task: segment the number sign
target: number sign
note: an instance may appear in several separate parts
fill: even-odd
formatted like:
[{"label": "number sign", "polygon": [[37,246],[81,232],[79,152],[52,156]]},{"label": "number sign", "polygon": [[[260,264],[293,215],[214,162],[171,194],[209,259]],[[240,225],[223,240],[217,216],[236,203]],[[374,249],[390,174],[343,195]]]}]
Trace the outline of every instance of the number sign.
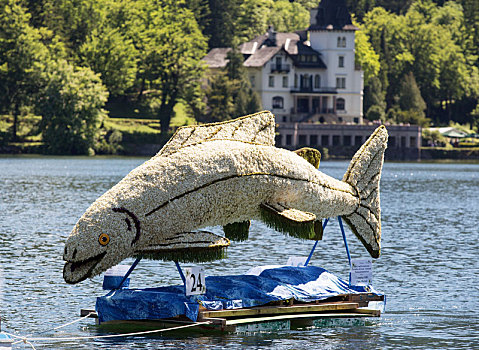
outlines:
[{"label": "number sign", "polygon": [[204,271],[202,267],[196,266],[197,267],[184,268],[185,274],[185,288],[186,296],[192,295],[196,295],[205,294],[206,290],[205,277]]}]

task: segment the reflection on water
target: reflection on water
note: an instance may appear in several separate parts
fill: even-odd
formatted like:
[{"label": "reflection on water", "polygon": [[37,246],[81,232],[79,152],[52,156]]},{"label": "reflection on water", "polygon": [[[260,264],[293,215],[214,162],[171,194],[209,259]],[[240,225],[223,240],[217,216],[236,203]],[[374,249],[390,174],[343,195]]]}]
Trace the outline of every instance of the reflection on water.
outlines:
[{"label": "reflection on water", "polygon": [[[477,314],[479,289],[477,283],[479,236],[477,227],[479,208],[479,164],[386,163],[381,183],[383,254],[374,264],[375,287],[388,295],[387,314],[365,326],[337,327],[297,331],[283,331],[273,334],[248,334],[206,335],[189,333],[129,339],[110,339],[76,342],[49,342],[45,347],[59,349],[157,349],[222,349],[253,348],[304,349],[311,348],[334,349],[380,349],[417,348],[469,349],[476,347],[479,321]],[[23,334],[41,332],[75,319],[80,309],[93,307],[96,295],[102,294],[100,276],[71,287],[62,280],[63,262],[61,258],[65,239],[80,216],[93,201],[116,183],[132,169],[142,163],[144,159],[132,158],[8,157],[0,159],[0,307],[3,330]],[[253,222],[248,242],[233,242],[226,259],[204,265],[208,274],[240,274],[257,265],[285,263],[290,255],[307,255],[313,243],[284,236],[269,229],[260,222]],[[331,220],[311,262],[344,277],[348,274],[347,258],[336,220]],[[132,276],[131,287],[140,287],[182,283],[172,262],[142,261]],[[89,319],[61,330],[60,336],[83,336],[101,333]],[[322,162],[320,170],[336,178],[341,178],[347,167],[348,162]],[[348,232],[349,246],[353,258],[366,257],[366,251],[352,234]],[[213,231],[220,233],[222,229],[214,227]]]}]

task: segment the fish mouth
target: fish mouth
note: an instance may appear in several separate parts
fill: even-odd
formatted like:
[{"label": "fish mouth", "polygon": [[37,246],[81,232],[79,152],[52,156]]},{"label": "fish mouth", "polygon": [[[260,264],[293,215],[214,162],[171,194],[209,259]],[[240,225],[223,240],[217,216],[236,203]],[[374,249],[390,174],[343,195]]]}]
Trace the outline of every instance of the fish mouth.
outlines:
[{"label": "fish mouth", "polygon": [[103,258],[106,254],[106,251],[97,255],[81,261],[67,261],[64,266],[63,272],[63,276],[65,281],[70,284],[75,284],[80,282],[92,276],[92,271]]}]

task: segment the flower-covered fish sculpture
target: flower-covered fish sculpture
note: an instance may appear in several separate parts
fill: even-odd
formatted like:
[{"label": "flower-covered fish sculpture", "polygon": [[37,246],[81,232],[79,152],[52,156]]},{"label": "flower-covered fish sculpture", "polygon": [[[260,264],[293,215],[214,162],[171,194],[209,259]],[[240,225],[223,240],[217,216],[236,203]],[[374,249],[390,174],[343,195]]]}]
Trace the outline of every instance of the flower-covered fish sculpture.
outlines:
[{"label": "flower-covered fish sculpture", "polygon": [[[66,283],[76,283],[100,273],[129,257],[141,256],[156,259],[190,262],[207,261],[222,258],[230,239],[247,240],[250,220],[261,220],[273,227],[292,236],[308,239],[321,239],[321,219],[340,215],[368,250],[371,256],[377,258],[380,254],[381,221],[380,216],[379,183],[387,141],[387,132],[384,126],[378,127],[354,156],[341,182],[318,171],[320,153],[314,149],[304,149],[294,152],[274,147],[275,129],[274,116],[268,112],[261,112],[228,122],[182,127],[154,157],[132,171],[116,185],[95,201],[78,221],[66,243],[63,257],[66,262],[63,273]],[[199,230],[215,225],[223,226],[226,237]]]}]

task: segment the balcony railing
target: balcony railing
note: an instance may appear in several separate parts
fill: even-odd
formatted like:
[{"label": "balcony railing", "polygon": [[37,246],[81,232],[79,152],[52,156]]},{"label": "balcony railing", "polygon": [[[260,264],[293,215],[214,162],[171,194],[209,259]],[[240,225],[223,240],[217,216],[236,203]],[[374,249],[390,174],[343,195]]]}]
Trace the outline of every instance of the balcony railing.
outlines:
[{"label": "balcony railing", "polygon": [[291,89],[291,93],[325,93],[336,94],[337,92],[337,88],[335,87],[322,87],[318,88],[308,87],[303,86],[301,87],[294,87]]},{"label": "balcony railing", "polygon": [[300,114],[337,114],[337,111],[334,110],[334,108],[323,108],[313,107],[310,112],[309,108],[303,107],[304,108],[298,107],[295,109],[293,106],[291,109],[291,114],[295,114],[293,115]]},{"label": "balcony railing", "polygon": [[271,64],[271,73],[277,72],[281,73],[282,72],[286,72],[286,73],[290,71],[290,64]]}]

